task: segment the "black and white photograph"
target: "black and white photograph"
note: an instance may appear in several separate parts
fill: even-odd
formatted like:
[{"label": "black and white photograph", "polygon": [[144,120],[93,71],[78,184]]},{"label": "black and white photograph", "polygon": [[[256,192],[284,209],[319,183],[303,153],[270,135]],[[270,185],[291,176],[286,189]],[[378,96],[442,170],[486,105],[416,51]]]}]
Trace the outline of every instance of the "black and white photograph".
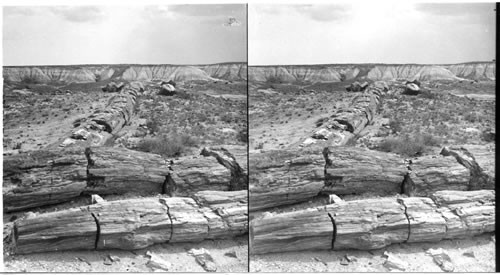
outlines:
[{"label": "black and white photograph", "polygon": [[3,6],[3,71],[3,272],[248,272],[247,67],[247,4],[214,4],[139,5]]},{"label": "black and white photograph", "polygon": [[6,0],[1,4],[2,130],[2,190],[1,203],[3,236],[0,272],[25,273],[196,273],[200,272],[241,273],[285,273],[496,272],[496,202],[495,183],[497,2],[292,0],[217,0],[213,1],[145,0],[82,0],[67,3],[62,0]]},{"label": "black and white photograph", "polygon": [[496,3],[413,3],[405,1],[366,1],[353,3],[283,4],[248,4],[249,122],[249,214],[250,272],[495,272],[495,75]]}]

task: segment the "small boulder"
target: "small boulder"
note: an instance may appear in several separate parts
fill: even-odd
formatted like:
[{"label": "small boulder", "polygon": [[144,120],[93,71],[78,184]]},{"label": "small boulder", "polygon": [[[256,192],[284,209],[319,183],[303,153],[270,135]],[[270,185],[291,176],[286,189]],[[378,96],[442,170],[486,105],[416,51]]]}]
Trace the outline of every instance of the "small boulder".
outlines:
[{"label": "small boulder", "polygon": [[319,139],[328,140],[328,139],[332,134],[331,132],[326,129],[323,128],[313,133],[312,138],[317,139]]},{"label": "small boulder", "polygon": [[195,258],[197,263],[201,265],[206,271],[210,272],[214,272],[217,271],[217,267],[215,262],[208,250],[206,250],[203,248],[199,249],[192,249],[188,251],[188,254],[193,255]]},{"label": "small boulder", "polygon": [[167,270],[171,269],[172,265],[171,263],[165,260],[156,254],[149,251],[147,251],[146,254],[150,259],[149,260],[146,264],[146,265],[154,270],[156,269],[160,269],[165,271],[169,271]]},{"label": "small boulder", "polygon": [[442,248],[434,249],[431,248],[426,251],[426,255],[427,254],[432,256],[434,261],[443,271],[448,272],[452,272],[454,271],[454,267],[451,261],[451,258],[445,252]]},{"label": "small boulder", "polygon": [[408,264],[392,254],[388,253],[389,252],[384,252],[384,257],[386,257],[387,258],[383,265],[390,270],[396,269],[399,270],[404,271],[407,269],[408,265]]}]

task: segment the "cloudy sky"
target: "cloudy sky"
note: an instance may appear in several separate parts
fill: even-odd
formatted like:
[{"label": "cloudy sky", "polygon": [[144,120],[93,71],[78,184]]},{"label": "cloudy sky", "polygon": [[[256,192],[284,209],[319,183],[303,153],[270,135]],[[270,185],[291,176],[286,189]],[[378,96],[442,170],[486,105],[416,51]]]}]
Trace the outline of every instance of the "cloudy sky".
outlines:
[{"label": "cloudy sky", "polygon": [[329,5],[277,5],[249,4],[249,65],[306,64],[348,63],[455,63],[473,61],[490,61],[495,58],[495,3],[424,4],[420,3],[367,1],[362,3]]},{"label": "cloudy sky", "polygon": [[[232,5],[181,5],[159,6],[43,6],[3,7],[3,65],[44,65],[133,63],[144,64],[205,64],[223,62],[245,62],[247,57],[246,30],[246,6],[242,4]],[[226,24],[231,16],[241,23]]]}]

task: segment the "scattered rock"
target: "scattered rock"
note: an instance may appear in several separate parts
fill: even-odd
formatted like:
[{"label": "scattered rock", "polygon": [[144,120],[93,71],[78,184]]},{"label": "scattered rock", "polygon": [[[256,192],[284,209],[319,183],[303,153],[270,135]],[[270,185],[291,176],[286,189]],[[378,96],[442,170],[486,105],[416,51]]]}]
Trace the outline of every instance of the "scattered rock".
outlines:
[{"label": "scattered rock", "polygon": [[432,256],[435,263],[438,264],[443,271],[448,272],[453,272],[454,268],[453,263],[452,265],[451,259],[444,251],[441,247],[437,249],[428,249],[425,253]]},{"label": "scattered rock", "polygon": [[475,258],[474,252],[472,251],[467,251],[463,253],[463,255],[468,257]]},{"label": "scattered rock", "polygon": [[357,258],[351,255],[347,255],[347,253],[344,257],[350,262],[357,262]]},{"label": "scattered rock", "polygon": [[76,141],[75,140],[70,138],[66,138],[59,146],[61,147],[65,147],[69,145],[74,144]]},{"label": "scattered rock", "polygon": [[91,195],[91,204],[96,204],[106,201],[103,198],[96,194],[92,194],[94,195]]},{"label": "scattered rock", "polygon": [[303,141],[305,142],[302,142],[301,146],[306,146],[311,144],[316,143],[316,140],[312,138],[307,138],[307,139]]},{"label": "scattered rock", "polygon": [[320,262],[324,264],[325,266],[329,265],[327,263],[319,258],[315,257],[313,257],[314,260],[318,262]]},{"label": "scattered rock", "polygon": [[91,264],[88,260],[82,257],[76,257],[76,259],[82,262],[87,263],[90,267]]},{"label": "scattered rock", "polygon": [[238,258],[236,252],[234,251],[230,252],[227,252],[223,255],[234,258]]},{"label": "scattered rock", "polygon": [[384,252],[383,256],[387,258],[383,265],[390,270],[396,269],[399,270],[404,271],[407,269],[408,265],[407,263],[395,256],[391,254],[386,251],[387,252]]},{"label": "scattered rock", "polygon": [[465,131],[467,133],[480,133],[481,131],[479,129],[470,127],[468,128],[466,128]]},{"label": "scattered rock", "polygon": [[214,272],[218,269],[213,259],[208,250],[206,250],[203,248],[200,249],[192,249],[188,251],[188,254],[193,255],[195,258],[197,263],[201,265],[206,271],[210,272]]},{"label": "scattered rock", "polygon": [[153,253],[149,251],[147,251],[146,254],[146,256],[151,257],[146,265],[154,270],[157,269],[159,269],[167,271],[170,269],[171,269],[172,265],[171,263],[165,260],[156,254]]},{"label": "scattered rock", "polygon": [[328,140],[328,139],[332,134],[331,132],[326,129],[321,129],[313,133],[312,138],[317,139],[319,139]]},{"label": "scattered rock", "polygon": [[107,256],[104,260],[103,264],[106,265],[112,265],[112,262]]},{"label": "scattered rock", "polygon": [[107,257],[113,262],[119,262],[120,260],[121,259],[117,256],[115,256],[108,254]]},{"label": "scattered rock", "polygon": [[344,203],[344,199],[343,201],[341,198],[334,194],[330,194],[329,197],[329,204],[339,204]]},{"label": "scattered rock", "polygon": [[344,257],[343,256],[340,260],[340,265],[345,265],[345,266],[349,265],[350,262]]}]

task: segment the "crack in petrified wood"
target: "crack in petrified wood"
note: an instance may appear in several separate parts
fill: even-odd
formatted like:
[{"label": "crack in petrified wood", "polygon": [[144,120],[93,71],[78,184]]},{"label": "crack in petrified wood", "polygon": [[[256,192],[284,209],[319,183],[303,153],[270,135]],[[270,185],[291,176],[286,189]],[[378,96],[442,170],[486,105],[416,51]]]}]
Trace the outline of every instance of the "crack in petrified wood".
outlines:
[{"label": "crack in petrified wood", "polygon": [[[495,190],[480,190],[478,191],[440,191],[433,194],[432,199],[423,197],[401,198],[381,198],[350,201],[339,204],[335,204],[276,214],[266,212],[262,216],[254,218],[250,223],[251,239],[251,251],[255,254],[278,252],[324,249],[332,249],[332,236],[335,232],[334,249],[351,249],[366,250],[379,249],[394,243],[435,242],[445,239],[464,238],[488,232],[495,232]],[[335,218],[335,231],[333,233],[331,217]]]},{"label": "crack in petrified wood", "polygon": [[[322,149],[316,148],[303,148],[299,150],[273,150],[250,154],[250,209],[254,211],[284,205],[307,201],[321,194],[353,195],[366,194],[383,196],[401,194],[405,194],[409,196],[427,196],[439,190],[469,190],[472,181],[477,181],[476,175],[482,176],[482,174],[472,173],[452,156],[435,155],[418,157],[406,160],[399,155],[356,147],[332,146]],[[489,180],[486,186],[490,189],[494,189],[493,181]]]},{"label": "crack in petrified wood", "polygon": [[100,202],[92,205],[37,215],[33,217],[28,217],[15,221],[15,247],[16,253],[21,254],[51,251],[74,250],[90,250],[117,249],[130,250],[143,248],[157,243],[194,242],[206,239],[218,239],[229,238],[247,233],[248,228],[247,191],[229,191],[225,192],[209,191],[196,193],[199,203],[191,198],[147,198]]},{"label": "crack in petrified wood", "polygon": [[45,150],[4,157],[3,193],[4,205],[4,211],[9,212],[65,202],[69,201],[78,197],[93,194],[103,195],[133,193],[142,195],[167,193],[171,196],[176,195],[186,196],[202,190],[214,190],[225,191],[229,190],[232,183],[243,178],[241,174],[235,175],[227,168],[218,162],[216,158],[211,156],[189,156],[167,161],[159,155],[121,148],[103,147],[70,147],[51,150]]}]

